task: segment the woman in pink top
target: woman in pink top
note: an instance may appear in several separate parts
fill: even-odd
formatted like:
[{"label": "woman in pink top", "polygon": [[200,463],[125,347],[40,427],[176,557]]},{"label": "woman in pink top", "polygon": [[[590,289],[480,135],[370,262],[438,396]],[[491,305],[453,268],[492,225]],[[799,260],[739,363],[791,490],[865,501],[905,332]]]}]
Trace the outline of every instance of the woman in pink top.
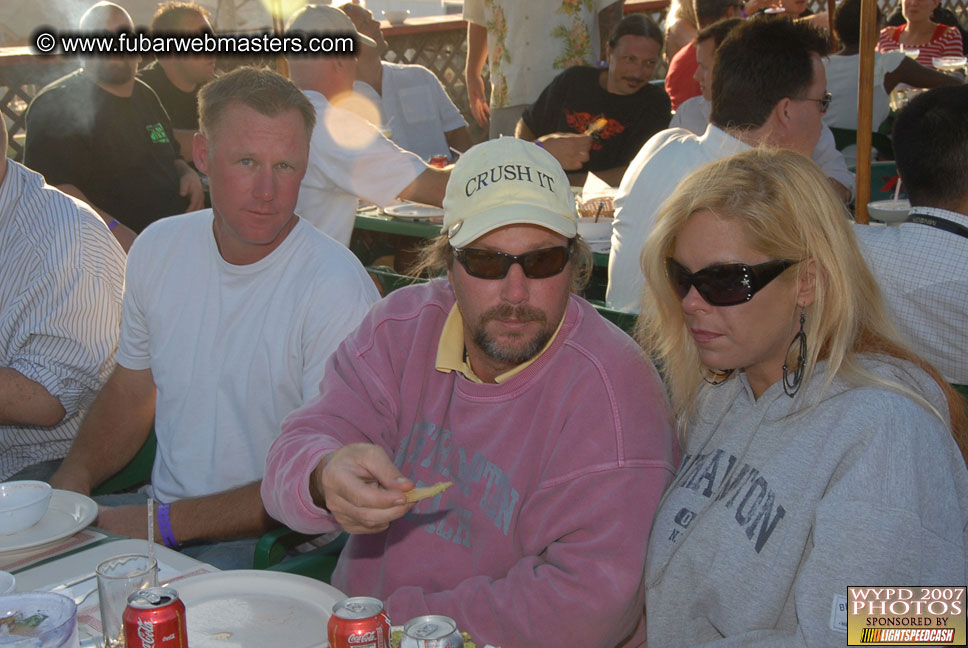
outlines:
[{"label": "woman in pink top", "polygon": [[963,46],[961,33],[956,27],[940,24],[932,20],[932,14],[939,5],[941,0],[902,0],[901,9],[907,24],[886,27],[881,31],[877,51],[884,52],[906,48],[919,50],[917,61],[924,66],[933,67],[933,58],[945,56],[962,56]]}]

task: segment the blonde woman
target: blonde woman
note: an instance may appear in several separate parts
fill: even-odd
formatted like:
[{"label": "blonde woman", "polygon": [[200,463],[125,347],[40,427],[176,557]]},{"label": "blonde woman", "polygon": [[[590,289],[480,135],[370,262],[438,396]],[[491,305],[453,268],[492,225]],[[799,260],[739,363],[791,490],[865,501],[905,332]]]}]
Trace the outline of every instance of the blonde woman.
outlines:
[{"label": "blonde woman", "polygon": [[683,47],[687,45],[694,39],[698,32],[696,16],[692,0],[671,0],[667,12],[667,17],[664,30],[665,44],[663,56],[667,64],[671,61],[674,55]]},{"label": "blonde woman", "polygon": [[816,165],[795,152],[753,150],[713,163],[687,178],[665,204],[643,251],[644,290],[639,333],[647,349],[661,361],[679,420],[685,457],[655,516],[646,568],[649,648],[722,642],[741,646],[844,645],[847,585],[962,585],[966,580],[965,530],[968,523],[968,478],[964,458],[966,428],[963,403],[934,370],[908,350],[889,321],[876,284],[856,246],[841,203]]}]

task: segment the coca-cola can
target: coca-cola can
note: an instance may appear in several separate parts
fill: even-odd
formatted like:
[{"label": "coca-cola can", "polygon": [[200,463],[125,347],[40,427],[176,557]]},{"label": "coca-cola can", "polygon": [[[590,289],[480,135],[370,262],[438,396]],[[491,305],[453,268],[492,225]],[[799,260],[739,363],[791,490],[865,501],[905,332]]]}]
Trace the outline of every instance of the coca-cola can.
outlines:
[{"label": "coca-cola can", "polygon": [[440,615],[426,615],[412,619],[404,625],[400,648],[463,648],[464,642],[462,637],[457,628],[456,622],[451,618]]},{"label": "coca-cola can", "polygon": [[335,604],[327,626],[328,638],[331,648],[390,648],[390,621],[383,604],[380,600],[372,597],[352,597]]},{"label": "coca-cola can", "polygon": [[169,587],[154,587],[137,591],[128,596],[126,608],[122,616],[125,648],[188,648],[188,641],[185,606],[174,589]]}]

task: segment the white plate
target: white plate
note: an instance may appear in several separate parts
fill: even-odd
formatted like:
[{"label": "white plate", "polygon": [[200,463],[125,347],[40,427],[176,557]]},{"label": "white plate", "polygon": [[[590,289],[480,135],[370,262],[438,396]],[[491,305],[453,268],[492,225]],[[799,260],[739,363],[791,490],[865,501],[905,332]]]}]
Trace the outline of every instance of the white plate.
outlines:
[{"label": "white plate", "polygon": [[334,604],[346,598],[340,591],[325,583],[299,575],[261,570],[234,570],[191,577],[180,581],[174,585],[185,604],[190,645],[194,648],[230,648],[283,646],[287,648],[321,648],[328,645],[326,627]]},{"label": "white plate", "polygon": [[444,213],[442,208],[434,206],[412,203],[404,203],[406,204],[388,206],[383,210],[386,214],[403,219],[419,219],[424,220],[442,217]]},{"label": "white plate", "polygon": [[90,525],[97,516],[97,504],[90,498],[74,492],[54,489],[47,512],[36,525],[15,534],[0,536],[0,553],[12,552],[44,545],[72,535]]}]

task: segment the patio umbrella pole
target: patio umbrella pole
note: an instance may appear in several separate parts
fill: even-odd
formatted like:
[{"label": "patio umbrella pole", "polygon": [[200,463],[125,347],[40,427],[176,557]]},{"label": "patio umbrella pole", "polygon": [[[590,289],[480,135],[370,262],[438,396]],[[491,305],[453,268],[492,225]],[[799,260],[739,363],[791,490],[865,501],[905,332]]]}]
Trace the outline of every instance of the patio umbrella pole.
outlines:
[{"label": "patio umbrella pole", "polygon": [[[271,0],[270,9],[273,25],[273,30],[276,35],[280,36],[284,36],[284,25],[282,0]],[[276,69],[281,75],[289,77],[288,63],[283,54],[278,54],[276,64]]]},{"label": "patio umbrella pole", "polygon": [[861,7],[860,61],[858,76],[858,108],[855,219],[857,223],[869,224],[867,204],[870,200],[871,187],[873,82],[875,48],[877,43],[876,0],[862,0]]}]

